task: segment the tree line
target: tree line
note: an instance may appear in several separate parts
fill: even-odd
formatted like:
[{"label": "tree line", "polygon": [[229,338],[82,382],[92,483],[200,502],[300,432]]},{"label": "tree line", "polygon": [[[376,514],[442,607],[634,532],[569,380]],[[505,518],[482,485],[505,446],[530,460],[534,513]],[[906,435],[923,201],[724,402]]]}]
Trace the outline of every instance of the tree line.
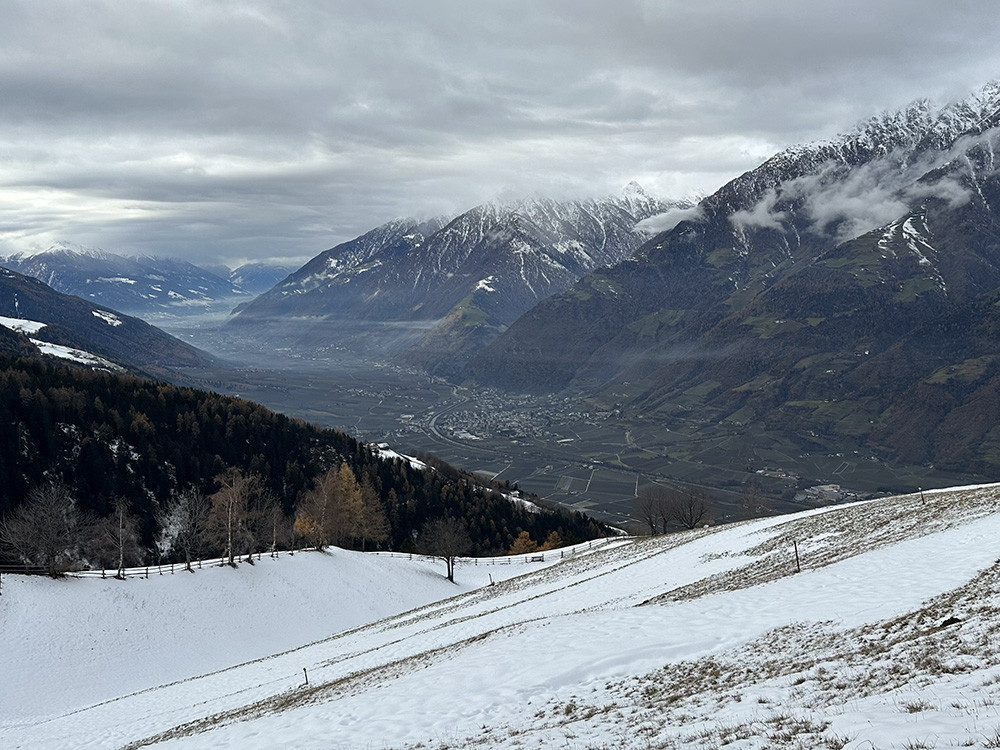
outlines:
[{"label": "tree line", "polygon": [[[504,482],[488,482],[425,455],[433,470],[417,470],[406,461],[382,459],[375,450],[338,431],[316,427],[240,399],[131,377],[64,366],[37,359],[0,355],[0,416],[6,428],[0,435],[0,516],[6,529],[18,525],[22,507],[42,495],[61,495],[68,526],[76,523],[75,541],[66,546],[58,564],[120,566],[122,560],[187,562],[201,555],[218,555],[233,563],[253,550],[286,548],[291,545],[416,550],[424,526],[439,519],[458,519],[470,541],[465,554],[504,554],[522,533],[542,545],[554,534],[566,544],[602,536],[605,529],[584,514],[562,510],[532,513],[502,495],[514,490]],[[7,556],[23,560],[26,556],[8,542]]]}]

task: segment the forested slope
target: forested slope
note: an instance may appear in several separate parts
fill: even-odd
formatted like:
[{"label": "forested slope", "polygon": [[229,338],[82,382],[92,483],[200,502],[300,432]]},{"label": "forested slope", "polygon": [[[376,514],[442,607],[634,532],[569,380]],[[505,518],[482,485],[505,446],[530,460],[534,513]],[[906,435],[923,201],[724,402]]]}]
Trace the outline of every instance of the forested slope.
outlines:
[{"label": "forested slope", "polygon": [[[360,488],[370,488],[388,524],[388,537],[380,546],[398,549],[412,548],[415,534],[428,520],[449,516],[461,518],[471,538],[474,554],[505,551],[522,530],[540,543],[553,531],[568,540],[592,538],[603,533],[597,524],[579,513],[531,512],[496,492],[506,486],[483,486],[482,480],[441,463],[438,468],[418,469],[406,461],[381,458],[376,450],[339,431],[321,428],[285,416],[248,401],[123,375],[53,364],[37,358],[0,354],[0,419],[6,428],[0,434],[0,518],[23,504],[31,489],[59,479],[72,493],[80,510],[99,518],[109,515],[117,497],[127,499],[138,524],[142,545],[149,549],[164,526],[163,511],[179,492],[190,488],[208,495],[221,489],[220,477],[233,470],[254,478],[279,508],[289,529],[300,499],[313,489],[318,477],[346,465]],[[330,543],[364,542],[361,536],[346,533]]]}]

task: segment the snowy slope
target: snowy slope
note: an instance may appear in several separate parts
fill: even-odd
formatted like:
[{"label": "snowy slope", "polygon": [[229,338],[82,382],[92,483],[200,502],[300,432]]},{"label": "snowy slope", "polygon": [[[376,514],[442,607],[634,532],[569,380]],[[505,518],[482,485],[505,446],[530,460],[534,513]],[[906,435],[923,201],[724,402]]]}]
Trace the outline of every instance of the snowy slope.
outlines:
[{"label": "snowy slope", "polygon": [[[51,714],[47,720],[3,718],[0,731],[9,747],[117,747],[140,741],[166,747],[659,748],[811,748],[996,747],[1000,729],[1000,579],[995,542],[1000,534],[1000,487],[994,486],[874,501],[654,539],[622,541],[522,577],[474,591],[252,663],[121,698],[69,714],[38,694],[26,714]],[[108,618],[131,627],[137,615],[106,600]],[[38,671],[63,682],[58,660],[41,656]],[[260,606],[261,615],[238,617],[241,635],[274,613]],[[387,568],[380,579],[390,589],[405,568]],[[37,581],[9,595],[34,598]],[[3,628],[20,627],[20,618],[4,613]],[[84,588],[94,582],[74,581],[46,585]],[[797,544],[803,571],[796,575],[793,543]],[[108,582],[111,587],[150,585],[145,582]],[[295,609],[287,609],[287,622],[298,623]],[[478,569],[459,567],[459,580]]]},{"label": "snowy slope", "polygon": [[469,590],[489,582],[525,572],[524,565],[473,566],[456,577],[457,586],[443,578],[444,564],[422,558],[392,557],[336,549],[332,553],[301,552],[234,568],[207,565],[191,574],[176,566],[176,573],[120,580],[88,577],[55,580],[5,574],[0,602],[0,630],[6,647],[0,653],[0,737],[6,722],[24,723],[49,713],[66,713],[125,694],[267,656]]},{"label": "snowy slope", "polygon": [[95,366],[111,369],[121,365],[162,378],[167,369],[214,364],[214,360],[207,354],[143,321],[72,295],[60,293],[37,279],[0,267],[0,316],[6,320],[4,327],[20,330],[31,337],[35,346],[54,356],[73,359]]}]

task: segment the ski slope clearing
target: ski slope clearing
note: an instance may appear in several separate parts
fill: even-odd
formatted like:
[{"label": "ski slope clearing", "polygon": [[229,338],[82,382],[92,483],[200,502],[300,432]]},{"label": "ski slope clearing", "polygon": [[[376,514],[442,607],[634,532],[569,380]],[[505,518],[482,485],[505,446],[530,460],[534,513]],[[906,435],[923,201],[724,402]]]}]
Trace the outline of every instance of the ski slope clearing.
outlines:
[{"label": "ski slope clearing", "polygon": [[[990,486],[881,500],[657,538],[621,541],[523,576],[470,591],[269,657],[133,694],[115,683],[123,677],[94,662],[95,680],[123,697],[74,710],[54,696],[34,693],[31,718],[4,717],[0,727],[5,747],[356,748],[843,748],[1000,747],[1000,512],[1000,487]],[[260,619],[285,616],[291,628],[302,612],[274,613],[265,601],[252,615],[223,618],[229,639],[247,638]],[[382,588],[393,589],[411,561],[374,558]],[[138,614],[105,598],[107,618],[129,627]],[[41,655],[37,669],[61,680],[58,657]],[[200,635],[189,633],[174,640],[179,655]],[[478,568],[459,567],[459,581]],[[795,543],[803,570],[796,574]]]}]

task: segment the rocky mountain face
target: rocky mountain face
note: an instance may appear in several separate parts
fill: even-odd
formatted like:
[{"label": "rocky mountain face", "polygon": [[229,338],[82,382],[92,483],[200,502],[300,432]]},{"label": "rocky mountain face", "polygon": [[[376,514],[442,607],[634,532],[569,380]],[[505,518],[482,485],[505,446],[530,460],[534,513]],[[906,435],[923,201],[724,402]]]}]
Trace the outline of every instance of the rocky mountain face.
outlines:
[{"label": "rocky mountain face", "polygon": [[336,320],[413,323],[411,336],[391,348],[407,361],[423,365],[432,371],[455,372],[464,360],[542,298],[567,288],[592,269],[621,261],[638,249],[645,237],[634,229],[638,222],[684,203],[664,203],[648,196],[637,185],[630,185],[621,195],[603,200],[561,202],[543,198],[481,205],[449,221],[397,220],[319,255],[266,294],[241,307],[230,328],[300,321],[302,339],[319,345],[342,341],[345,329]]},{"label": "rocky mountain face", "polygon": [[[249,290],[229,278],[178,259],[124,256],[60,242],[42,253],[12,255],[0,260],[0,265],[44,282],[58,291],[78,296],[123,312],[139,315],[168,312],[172,314],[199,313],[214,305],[233,306],[242,300],[247,300],[260,291],[260,284],[251,283]],[[252,269],[248,269],[244,276],[251,278]]]},{"label": "rocky mountain face", "polygon": [[176,380],[178,371],[191,367],[209,366],[215,362],[211,356],[138,319],[71,295],[60,293],[38,280],[0,267],[0,314],[3,331],[0,337],[0,350],[21,354],[52,354],[86,363],[92,361],[107,363],[109,369],[120,369],[161,378]]},{"label": "rocky mountain face", "polygon": [[568,290],[542,301],[472,359],[464,373],[480,383],[525,390],[575,389],[624,395],[626,410],[666,423],[683,412],[730,425],[735,432],[769,429],[790,437],[799,449],[825,436],[886,457],[995,476],[1000,466],[1000,362],[1000,177],[996,155],[1000,141],[1000,84],[991,84],[965,101],[936,110],[925,102],[869,120],[847,136],[786,150],[707,197],[672,228],[652,238],[630,261],[591,273]]}]

